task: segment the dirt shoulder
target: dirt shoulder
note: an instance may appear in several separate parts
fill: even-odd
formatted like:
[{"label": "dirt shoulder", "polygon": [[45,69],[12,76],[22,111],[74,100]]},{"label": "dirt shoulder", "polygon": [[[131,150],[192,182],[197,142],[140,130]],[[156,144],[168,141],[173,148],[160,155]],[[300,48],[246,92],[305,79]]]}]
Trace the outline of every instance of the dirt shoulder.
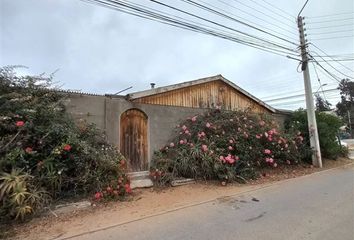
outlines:
[{"label": "dirt shoulder", "polygon": [[226,186],[221,186],[220,182],[199,182],[195,184],[156,190],[152,188],[148,189],[139,189],[135,190],[129,202],[113,202],[79,211],[60,215],[56,217],[52,215],[34,219],[27,223],[10,227],[6,230],[16,234],[12,239],[31,239],[35,240],[44,239],[60,239],[65,238],[82,233],[137,220],[143,218],[159,214],[203,202],[214,200],[214,199],[249,191],[274,183],[274,182],[297,177],[332,168],[344,166],[354,161],[346,158],[342,158],[335,161],[325,161],[322,169],[313,168],[308,165],[296,166],[291,166],[286,168],[268,169],[262,171],[262,177],[246,184],[230,184]]}]

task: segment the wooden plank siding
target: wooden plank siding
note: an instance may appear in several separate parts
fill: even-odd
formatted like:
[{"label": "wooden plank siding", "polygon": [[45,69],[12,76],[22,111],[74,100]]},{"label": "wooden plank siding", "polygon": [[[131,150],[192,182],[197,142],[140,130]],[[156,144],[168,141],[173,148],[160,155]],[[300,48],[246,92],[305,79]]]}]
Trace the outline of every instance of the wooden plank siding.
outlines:
[{"label": "wooden plank siding", "polygon": [[253,112],[260,113],[270,112],[269,110],[235,89],[223,82],[224,81],[217,80],[178,89],[160,93],[131,100],[134,102],[161,105],[176,106],[198,108],[213,108],[218,105],[220,105],[227,110],[241,110],[251,108]]}]

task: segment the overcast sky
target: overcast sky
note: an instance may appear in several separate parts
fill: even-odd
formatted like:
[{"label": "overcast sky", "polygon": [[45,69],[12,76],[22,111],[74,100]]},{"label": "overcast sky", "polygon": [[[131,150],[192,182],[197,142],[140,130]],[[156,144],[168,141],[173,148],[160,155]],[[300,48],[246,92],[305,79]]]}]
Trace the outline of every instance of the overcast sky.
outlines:
[{"label": "overcast sky", "polygon": [[[157,87],[220,74],[262,100],[281,99],[268,102],[275,107],[289,109],[304,107],[302,96],[284,99],[285,96],[301,95],[303,91],[302,73],[297,73],[298,62],[284,57],[226,40],[165,25],[78,0],[0,0],[0,66],[11,65],[23,65],[29,68],[19,72],[29,74],[51,73],[59,69],[55,75],[55,80],[63,84],[63,88],[93,93],[114,93],[131,86],[130,92],[148,89],[151,82],[155,82]],[[352,0],[310,0],[302,14],[305,18],[307,37],[308,41],[313,43],[327,54],[336,55],[341,59],[354,57],[354,21],[353,17],[354,5]],[[298,34],[295,18],[305,1],[295,0],[280,1],[276,0],[206,0],[197,2],[214,6],[231,16],[239,18],[285,39],[298,43]],[[277,39],[229,20],[216,16],[177,0],[161,1],[250,34],[274,41]],[[337,88],[338,82],[317,66],[317,70],[324,92],[320,89],[316,74],[310,64],[313,90],[318,91],[333,103],[338,102],[339,92],[325,90]],[[353,75],[354,61],[335,62],[331,60],[330,65],[321,62],[326,69],[340,78]],[[146,0],[134,0],[134,2],[183,17],[183,15]],[[310,45],[310,49],[321,55],[325,54]],[[280,40],[282,44],[295,49],[291,44]],[[191,17],[186,17],[190,20],[202,22]]]}]

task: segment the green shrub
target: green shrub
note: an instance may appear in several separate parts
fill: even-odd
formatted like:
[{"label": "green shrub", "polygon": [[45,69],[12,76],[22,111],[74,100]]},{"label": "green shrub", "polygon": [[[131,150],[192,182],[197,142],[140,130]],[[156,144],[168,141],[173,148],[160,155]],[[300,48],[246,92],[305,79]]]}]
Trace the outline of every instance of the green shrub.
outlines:
[{"label": "green shrub", "polygon": [[[51,78],[25,76],[21,77],[15,75],[12,68],[1,68],[0,74],[0,174],[5,175],[20,169],[24,176],[23,179],[24,185],[33,186],[33,189],[42,189],[48,193],[53,200],[92,194],[97,191],[102,192],[109,186],[119,181],[123,184],[130,184],[125,172],[125,160],[116,148],[107,143],[104,136],[92,125],[80,119],[76,124],[65,110],[66,95],[51,88]],[[126,187],[121,189],[119,196],[124,196]],[[4,199],[10,199],[6,195]],[[33,207],[31,212],[37,208]],[[1,184],[5,180],[0,180]]]},{"label": "green shrub", "polygon": [[270,116],[260,116],[245,112],[238,112],[224,111],[216,109],[208,112],[202,115],[198,115],[186,120],[177,127],[176,135],[172,141],[155,153],[152,161],[151,176],[159,184],[164,184],[178,177],[185,177],[199,179],[216,179],[226,181],[240,180],[242,181],[257,177],[257,168],[264,167],[276,167],[280,164],[297,164],[303,157],[307,147],[302,144],[303,138],[300,132],[295,135],[290,136],[279,132],[276,122]]},{"label": "green shrub", "polygon": [[[337,117],[333,115],[323,112],[316,112],[316,119],[318,130],[321,153],[323,157],[328,158],[336,159],[343,151],[337,140],[339,128],[342,124],[341,120]],[[309,135],[307,118],[307,114],[305,110],[300,109],[293,113],[288,121],[286,121],[285,126],[288,132],[300,131],[304,133],[304,137],[307,144],[309,145]]]}]

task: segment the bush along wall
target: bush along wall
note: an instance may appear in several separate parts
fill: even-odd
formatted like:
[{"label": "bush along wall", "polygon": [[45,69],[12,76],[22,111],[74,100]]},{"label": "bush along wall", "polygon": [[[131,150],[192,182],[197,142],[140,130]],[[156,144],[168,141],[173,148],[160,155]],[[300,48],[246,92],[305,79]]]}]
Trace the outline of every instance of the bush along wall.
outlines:
[{"label": "bush along wall", "polygon": [[12,68],[1,68],[0,73],[0,201],[0,220],[22,219],[42,209],[52,200],[61,200],[81,196],[94,196],[95,200],[110,199],[122,199],[126,194],[131,192],[129,181],[125,173],[126,163],[123,156],[113,147],[106,142],[104,136],[93,126],[81,120],[76,124],[66,112],[64,104],[65,98],[64,94],[48,89],[51,85],[51,78],[37,77],[17,77]]},{"label": "bush along wall", "polygon": [[[337,137],[339,133],[339,127],[342,126],[342,122],[340,118],[336,116],[323,112],[316,112],[316,119],[318,130],[321,153],[324,158],[335,159],[344,153],[345,149],[342,148],[337,140]],[[301,109],[295,111],[285,124],[286,131],[290,133],[300,131],[304,133],[305,142],[306,142],[308,146],[310,145],[309,140],[308,127],[307,114],[305,110]]]},{"label": "bush along wall", "polygon": [[260,116],[244,111],[239,111],[235,112],[216,109],[188,119],[177,126],[175,137],[167,144],[154,154],[151,170],[151,176],[155,181],[156,184],[162,185],[168,183],[172,180],[181,177],[200,179],[206,179],[226,181],[244,181],[258,177],[258,169],[268,167],[275,168],[281,165],[289,165],[299,163],[305,156],[309,154],[310,150],[304,142],[303,134],[299,131],[293,134],[286,134],[280,131],[278,126],[272,117],[265,115]]}]

